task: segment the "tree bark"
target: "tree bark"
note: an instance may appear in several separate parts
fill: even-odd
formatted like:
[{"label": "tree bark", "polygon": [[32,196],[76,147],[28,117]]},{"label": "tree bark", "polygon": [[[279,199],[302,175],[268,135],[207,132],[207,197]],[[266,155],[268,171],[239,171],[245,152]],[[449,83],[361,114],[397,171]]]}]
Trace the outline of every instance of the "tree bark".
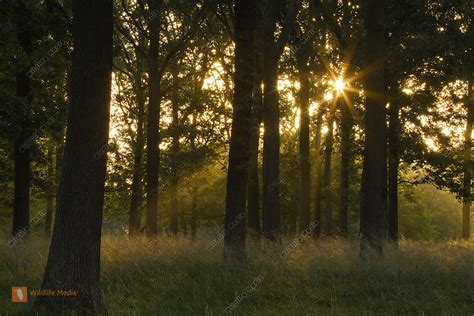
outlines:
[{"label": "tree bark", "polygon": [[[18,100],[25,109],[26,116],[22,117],[23,125],[19,135],[16,139],[14,145],[14,192],[13,221],[12,234],[15,235],[29,226],[29,203],[31,174],[30,163],[30,151],[31,143],[28,125],[30,122],[30,92],[31,81],[28,75],[28,63],[16,74],[16,95]],[[31,23],[31,12],[26,1],[20,0],[16,4],[17,41],[28,59],[32,52]]]},{"label": "tree bark", "polygon": [[[342,99],[340,103],[341,107],[341,149],[340,184],[339,193],[340,191],[339,216],[339,233],[345,236],[348,232],[348,217],[349,195],[350,166],[352,154],[352,141],[351,137],[352,133],[353,121],[352,114],[349,108],[349,105]],[[347,92],[343,92],[349,97]]]},{"label": "tree bark", "polygon": [[250,230],[254,232],[257,238],[260,238],[261,229],[260,210],[260,192],[259,169],[258,159],[259,155],[260,133],[260,128],[262,121],[262,117],[263,95],[261,86],[263,78],[262,76],[263,56],[263,16],[261,13],[261,4],[259,0],[257,3],[257,17],[256,21],[260,21],[255,28],[254,37],[254,62],[253,95],[253,112],[251,124],[250,151],[248,188],[247,193],[248,198],[247,205],[248,226]]},{"label": "tree bark", "polygon": [[110,105],[113,24],[112,23],[113,8],[111,0],[74,0],[72,4],[73,14],[73,25],[72,30],[74,45],[72,61],[71,91],[64,159],[55,223],[42,289],[68,290],[72,289],[77,291],[77,296],[63,297],[38,297],[35,306],[39,308],[47,308],[49,312],[58,314],[63,311],[73,311],[83,313],[96,313],[104,311],[100,287],[100,250],[107,154],[97,157],[97,153],[108,141]]},{"label": "tree bark", "polygon": [[388,219],[388,240],[394,243],[398,243],[398,178],[400,158],[399,139],[401,131],[400,118],[400,100],[397,92],[393,90],[393,94],[388,111],[389,117],[388,144],[388,211],[387,215]]},{"label": "tree bark", "polygon": [[235,16],[234,20],[235,50],[234,97],[232,128],[229,153],[225,217],[224,258],[230,261],[244,259],[246,255],[245,252],[246,232],[245,228],[246,200],[249,163],[249,154],[250,132],[252,113],[253,61],[253,53],[255,17],[255,4],[253,0],[235,0],[234,4]]},{"label": "tree bark", "polygon": [[51,144],[48,149],[47,156],[47,180],[46,199],[46,203],[45,226],[45,235],[48,239],[51,235],[52,217],[53,212],[54,200],[55,185],[54,176],[54,162],[53,158],[54,152],[54,148]]},{"label": "tree bark", "polygon": [[160,16],[162,4],[162,0],[148,0],[149,7],[153,17],[149,21],[148,25],[150,41],[148,54],[149,94],[147,131],[147,161],[146,165],[147,173],[147,182],[146,187],[147,195],[146,200],[147,204],[145,228],[147,236],[157,236],[157,225],[159,180],[158,176],[160,163],[160,156],[159,145],[160,141],[159,136],[160,107],[161,97],[161,80],[159,70],[159,49],[161,20]]},{"label": "tree bark", "polygon": [[322,230],[325,235],[331,235],[333,231],[333,214],[332,205],[331,178],[332,160],[331,162],[334,140],[334,123],[336,108],[336,103],[332,104],[328,114],[328,131],[325,138],[324,151],[324,165],[323,169],[321,189],[322,199]]},{"label": "tree bark", "polygon": [[472,132],[474,121],[474,100],[472,83],[470,80],[468,83],[468,95],[466,98],[467,118],[466,122],[465,141],[464,166],[463,187],[463,206],[462,229],[462,238],[468,240],[470,237],[470,215],[471,199],[472,163],[471,159],[472,151]]},{"label": "tree bark", "polygon": [[372,70],[366,74],[365,81],[366,98],[365,127],[365,137],[364,156],[361,189],[360,232],[361,236],[361,256],[365,257],[373,253],[381,255],[383,251],[383,244],[387,234],[387,168],[386,159],[387,155],[386,132],[386,104],[385,71],[384,67],[386,43],[385,16],[385,0],[368,0],[364,8],[365,14],[364,18],[367,35],[367,62],[372,64],[367,67]]},{"label": "tree bark", "polygon": [[193,185],[192,190],[192,199],[191,228],[191,236],[192,240],[195,240],[197,235],[197,217],[198,219],[197,212],[198,190],[198,187],[195,185]]},{"label": "tree bark", "polygon": [[276,51],[275,46],[275,34],[277,18],[281,9],[281,1],[272,1],[266,5],[265,14],[264,39],[264,61],[263,70],[264,92],[263,113],[264,131],[263,166],[263,222],[264,234],[266,238],[272,241],[279,241],[281,238],[281,220],[279,194],[280,192],[280,173],[279,169],[280,151],[280,145],[279,122],[280,118],[279,107],[278,78],[278,64],[279,56]]},{"label": "tree bark", "polygon": [[179,110],[177,101],[172,101],[172,131],[171,160],[171,173],[170,194],[171,198],[170,213],[170,230],[175,236],[178,232],[178,224],[179,204],[178,200],[177,193],[179,182],[178,167],[177,160],[177,156],[179,152],[179,119],[178,115]]},{"label": "tree bark", "polygon": [[319,237],[321,233],[321,218],[322,188],[322,162],[323,162],[321,149],[321,136],[322,120],[323,112],[320,105],[319,107],[316,118],[314,143],[315,153],[314,162],[315,160],[315,194],[314,198],[315,204],[314,206],[315,210],[315,222],[317,225],[314,231],[314,236]]},{"label": "tree bark", "polygon": [[141,221],[141,210],[140,206],[142,199],[141,189],[142,167],[142,161],[145,142],[144,128],[145,112],[145,99],[141,84],[142,72],[142,63],[139,56],[140,56],[138,52],[136,52],[137,60],[137,71],[135,75],[135,86],[137,106],[137,123],[136,142],[134,147],[133,170],[131,191],[131,195],[129,215],[129,234],[133,236],[140,233]]},{"label": "tree bark", "polygon": [[309,95],[310,91],[309,70],[307,64],[308,60],[308,56],[306,55],[300,58],[298,62],[298,74],[300,85],[299,97],[300,109],[299,145],[300,177],[300,222],[299,229],[301,233],[308,228],[310,224],[310,212],[311,176],[311,169],[310,165],[311,161],[310,154],[310,131],[309,124],[310,120],[309,109]]}]

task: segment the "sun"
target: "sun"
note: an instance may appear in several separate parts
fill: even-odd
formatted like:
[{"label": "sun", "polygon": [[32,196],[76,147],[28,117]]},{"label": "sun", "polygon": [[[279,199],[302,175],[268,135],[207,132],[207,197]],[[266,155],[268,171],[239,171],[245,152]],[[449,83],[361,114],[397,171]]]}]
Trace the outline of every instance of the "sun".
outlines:
[{"label": "sun", "polygon": [[342,93],[344,91],[345,85],[345,84],[342,78],[338,78],[334,83],[334,88],[338,93]]}]

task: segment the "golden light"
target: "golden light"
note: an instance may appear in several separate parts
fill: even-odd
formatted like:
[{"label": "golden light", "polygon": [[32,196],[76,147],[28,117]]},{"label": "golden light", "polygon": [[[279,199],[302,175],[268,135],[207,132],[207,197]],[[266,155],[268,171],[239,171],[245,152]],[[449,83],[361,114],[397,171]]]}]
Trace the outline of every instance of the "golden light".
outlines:
[{"label": "golden light", "polygon": [[342,78],[338,78],[334,83],[334,88],[338,93],[342,93],[344,91],[345,85],[345,84]]},{"label": "golden light", "polygon": [[333,91],[329,91],[324,95],[324,99],[325,101],[329,101],[333,100],[334,96],[332,92]]}]

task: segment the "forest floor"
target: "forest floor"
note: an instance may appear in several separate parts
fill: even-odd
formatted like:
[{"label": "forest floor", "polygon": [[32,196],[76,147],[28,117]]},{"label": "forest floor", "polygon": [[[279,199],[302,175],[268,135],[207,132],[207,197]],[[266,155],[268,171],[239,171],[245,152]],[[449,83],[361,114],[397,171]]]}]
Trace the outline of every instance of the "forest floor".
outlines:
[{"label": "forest floor", "polygon": [[[110,315],[222,315],[226,312],[239,315],[399,315],[407,314],[430,315],[474,315],[474,243],[456,241],[440,242],[401,241],[398,253],[387,253],[384,259],[370,262],[360,259],[358,241],[326,240],[317,242],[309,241],[301,245],[289,239],[284,242],[285,256],[257,244],[249,243],[247,262],[233,265],[225,264],[222,259],[222,243],[214,244],[212,239],[192,241],[185,238],[159,238],[153,241],[142,239],[131,240],[125,237],[104,236],[102,251],[102,276],[101,281],[104,300]],[[6,247],[6,242],[1,241],[0,252],[0,315],[27,313],[31,307],[32,297],[28,303],[11,303],[11,286],[21,286],[36,289],[40,286],[47,255],[48,246],[46,240],[23,240],[13,248]]]}]

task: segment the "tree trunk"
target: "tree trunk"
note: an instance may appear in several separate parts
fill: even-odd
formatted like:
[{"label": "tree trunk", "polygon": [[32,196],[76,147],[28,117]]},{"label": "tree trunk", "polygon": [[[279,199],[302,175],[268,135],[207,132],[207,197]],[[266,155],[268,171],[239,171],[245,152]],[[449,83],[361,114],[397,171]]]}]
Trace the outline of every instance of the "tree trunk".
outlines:
[{"label": "tree trunk", "polygon": [[[249,162],[248,196],[247,208],[248,208],[248,228],[253,231],[258,238],[260,235],[260,199],[259,176],[258,160],[260,136],[260,132],[261,116],[256,118],[257,113],[254,112],[251,130]],[[254,102],[254,106],[257,106]]]},{"label": "tree trunk", "polygon": [[308,228],[310,224],[310,205],[311,183],[310,150],[310,134],[309,123],[310,119],[309,112],[309,95],[310,91],[309,70],[307,65],[308,57],[304,56],[298,63],[298,74],[300,85],[299,97],[300,107],[299,147],[300,175],[300,223],[299,228],[301,233]]},{"label": "tree trunk", "polygon": [[260,188],[258,160],[259,154],[260,132],[260,128],[262,121],[262,117],[263,95],[261,86],[262,82],[263,50],[263,17],[261,13],[260,2],[258,2],[257,9],[257,17],[256,21],[260,21],[255,29],[254,48],[254,56],[253,101],[253,112],[251,124],[250,151],[248,189],[247,193],[248,197],[247,205],[248,227],[259,239],[261,231],[260,208]]},{"label": "tree trunk", "polygon": [[197,211],[198,191],[198,187],[195,185],[193,185],[192,190],[192,204],[191,223],[191,236],[192,240],[195,240],[197,235]]},{"label": "tree trunk", "polygon": [[[140,233],[141,221],[141,209],[140,207],[142,199],[141,189],[142,169],[142,161],[145,142],[144,128],[145,112],[145,98],[143,92],[141,83],[142,73],[142,62],[137,59],[137,70],[135,80],[136,101],[138,106],[136,141],[134,149],[133,170],[131,191],[131,195],[129,215],[129,235],[136,235]],[[136,53],[138,59],[140,55]]]},{"label": "tree trunk", "polygon": [[349,108],[350,105],[346,103],[342,98],[341,101],[341,149],[340,184],[339,193],[340,191],[339,220],[339,233],[346,236],[348,232],[348,216],[349,194],[349,187],[351,155],[352,140],[351,138],[353,123],[352,113]]},{"label": "tree trunk", "polygon": [[[31,82],[28,73],[28,64],[16,74],[16,95],[18,100],[25,109],[26,116],[22,118],[23,123],[22,130],[15,141],[14,148],[14,197],[12,234],[15,236],[18,232],[27,228],[29,224],[29,206],[30,184],[30,152],[31,142],[28,125],[30,122],[30,86]],[[20,47],[29,58],[32,52],[31,25],[31,11],[27,4],[24,0],[20,0],[16,4],[17,39]]]},{"label": "tree trunk", "polygon": [[178,222],[179,204],[177,194],[178,187],[179,183],[178,166],[177,161],[179,150],[179,119],[178,115],[179,110],[177,101],[173,101],[172,104],[172,126],[171,124],[172,131],[171,162],[171,173],[170,194],[171,198],[170,213],[170,230],[175,236],[178,232]]},{"label": "tree trunk", "polygon": [[232,128],[229,153],[229,160],[227,182],[225,221],[224,258],[228,260],[241,259],[245,258],[245,243],[246,239],[245,222],[249,157],[250,130],[252,114],[252,104],[253,70],[253,34],[255,22],[255,5],[253,0],[235,0],[235,18],[234,22],[235,48],[234,98]]},{"label": "tree trunk", "polygon": [[264,234],[267,239],[273,241],[281,241],[281,220],[279,194],[280,194],[280,172],[279,168],[280,154],[280,142],[279,123],[280,119],[279,106],[278,79],[278,64],[279,56],[276,51],[275,46],[275,36],[276,24],[280,9],[280,1],[272,1],[266,5],[265,16],[264,39],[264,59],[263,72],[264,92],[263,113],[264,131],[263,166],[263,222]]},{"label": "tree trunk", "polygon": [[472,132],[474,121],[474,100],[472,83],[470,80],[468,83],[468,95],[466,98],[467,118],[466,122],[465,141],[464,166],[463,189],[463,206],[462,229],[462,238],[466,239],[466,240],[470,238],[470,217],[471,195],[471,185],[472,177],[471,173],[472,165],[471,159],[472,151]]},{"label": "tree trunk", "polygon": [[316,117],[314,146],[315,150],[315,188],[315,222],[317,225],[314,231],[314,236],[319,237],[321,233],[321,218],[322,188],[322,162],[323,162],[321,150],[321,138],[322,120],[323,112],[320,105]]},{"label": "tree trunk", "polygon": [[365,7],[365,24],[367,35],[367,61],[373,63],[367,66],[372,70],[365,75],[366,104],[365,121],[365,137],[364,156],[361,189],[360,231],[361,235],[361,254],[364,258],[371,253],[382,254],[384,241],[387,233],[387,168],[386,159],[387,155],[386,132],[386,107],[385,71],[384,67],[385,59],[386,38],[385,21],[385,0],[369,0]]},{"label": "tree trunk", "polygon": [[387,215],[388,219],[387,221],[388,229],[388,240],[396,244],[398,241],[398,178],[400,158],[399,137],[401,132],[400,119],[400,100],[397,92],[393,91],[393,96],[391,99],[390,105],[388,110],[389,114],[388,146],[388,211]]},{"label": "tree trunk", "polygon": [[161,10],[162,0],[148,0],[150,11],[158,14],[153,14],[153,18],[150,19],[148,25],[150,41],[148,54],[149,92],[148,117],[147,128],[147,161],[146,165],[147,173],[147,185],[146,183],[147,197],[146,224],[145,224],[147,236],[157,236],[158,193],[159,189],[158,184],[158,178],[160,161],[159,142],[160,144],[159,133],[160,110],[161,94],[161,86],[159,70],[159,52],[160,30],[161,24],[159,11]]},{"label": "tree trunk", "polygon": [[61,297],[37,297],[36,307],[43,307],[57,314],[63,311],[73,311],[84,313],[95,313],[104,311],[100,287],[100,250],[107,154],[96,158],[96,153],[108,142],[112,62],[113,8],[111,0],[92,1],[74,0],[72,6],[74,19],[72,30],[74,45],[74,52],[72,60],[71,91],[64,159],[55,223],[42,289],[68,290],[72,289],[77,292],[77,296]]},{"label": "tree trunk", "polygon": [[328,130],[327,134],[325,138],[324,159],[324,170],[322,176],[321,192],[322,196],[323,212],[322,217],[322,229],[324,234],[328,235],[332,235],[333,225],[332,197],[331,186],[331,176],[332,160],[331,162],[334,140],[334,122],[336,109],[336,105],[335,103],[331,105],[330,110],[328,114]]},{"label": "tree trunk", "polygon": [[54,148],[51,144],[48,149],[47,158],[47,180],[46,199],[46,203],[45,226],[45,235],[48,239],[51,235],[52,217],[53,211],[55,186],[54,175],[54,165],[53,154]]}]

